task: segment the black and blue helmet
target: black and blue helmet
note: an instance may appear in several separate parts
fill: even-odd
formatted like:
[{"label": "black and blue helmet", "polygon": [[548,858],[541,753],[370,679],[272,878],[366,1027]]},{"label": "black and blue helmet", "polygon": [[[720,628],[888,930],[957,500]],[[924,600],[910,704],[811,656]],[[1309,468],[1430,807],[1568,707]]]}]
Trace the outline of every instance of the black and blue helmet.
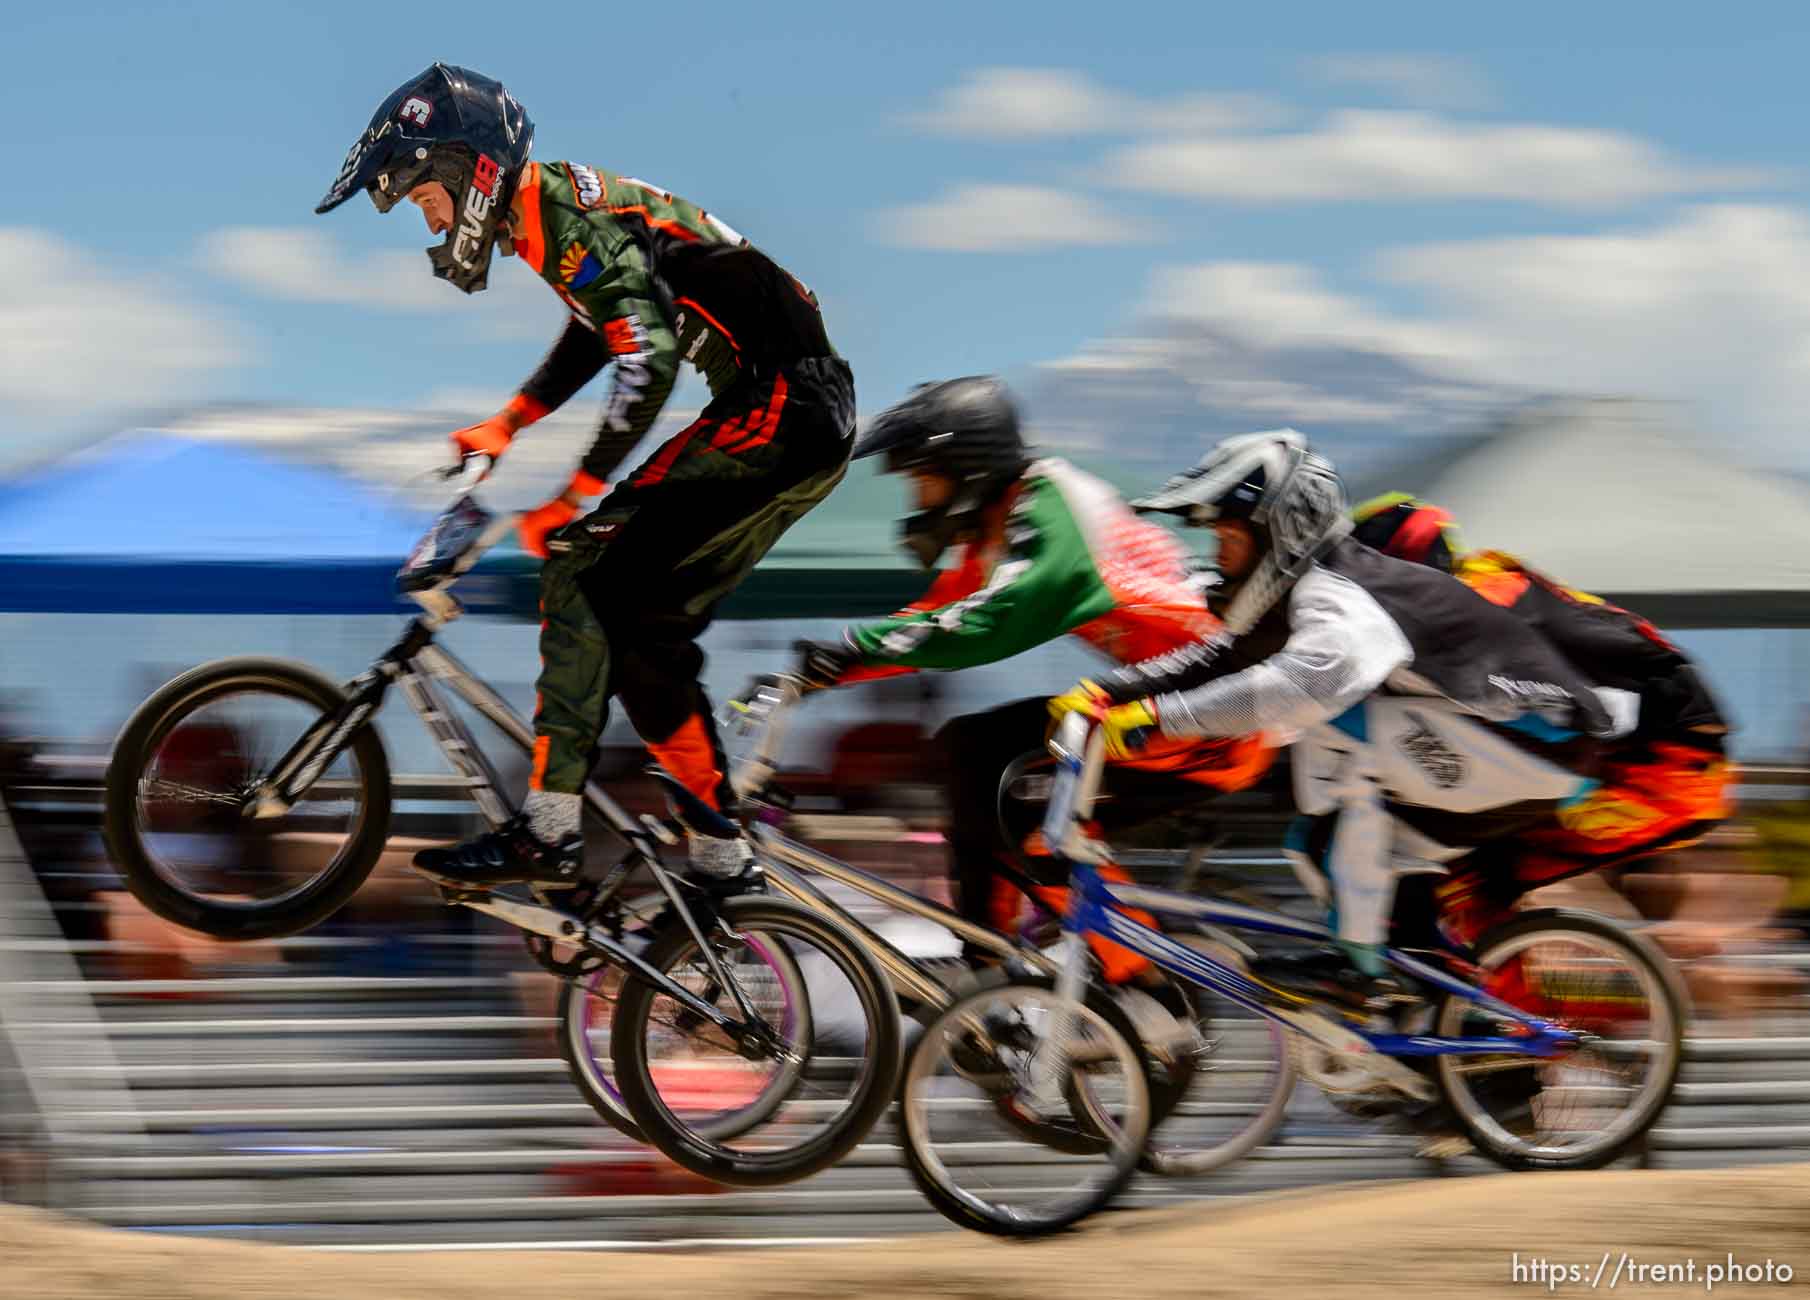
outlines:
[{"label": "black and blue helmet", "polygon": [[454,223],[442,245],[428,250],[435,274],[468,293],[484,289],[498,228],[509,208],[531,152],[534,127],[519,103],[496,81],[463,68],[437,63],[387,96],[348,153],[335,180],[315,210],[325,214],[363,189],[380,212],[387,212],[420,184],[436,180],[445,186],[455,205]]}]

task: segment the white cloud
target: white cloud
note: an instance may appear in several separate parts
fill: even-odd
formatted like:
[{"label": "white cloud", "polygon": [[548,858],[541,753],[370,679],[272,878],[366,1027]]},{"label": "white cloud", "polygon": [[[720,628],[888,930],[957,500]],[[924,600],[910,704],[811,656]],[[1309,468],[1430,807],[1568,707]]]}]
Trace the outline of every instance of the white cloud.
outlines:
[{"label": "white cloud", "polygon": [[1477,109],[1492,106],[1495,97],[1486,75],[1471,61],[1447,55],[1387,53],[1325,55],[1308,60],[1306,66],[1309,73],[1328,83],[1357,86],[1383,93],[1405,104],[1453,109]]},{"label": "white cloud", "polygon": [[1494,199],[1567,207],[1616,205],[1663,195],[1757,187],[1768,182],[1767,174],[1751,169],[1699,167],[1676,161],[1638,138],[1617,131],[1531,124],[1487,125],[1457,122],[1434,114],[1405,111],[1340,110],[1313,129],[1300,132],[1155,140],[1118,150],[1107,160],[1106,176],[1130,188],[1204,199],[1256,202],[1352,200]]},{"label": "white cloud", "polygon": [[1147,223],[1126,217],[1121,209],[1074,191],[1027,185],[975,184],[956,187],[935,199],[890,210],[876,218],[875,233],[885,241],[901,246],[948,251],[1030,251],[1069,246],[1100,246],[1139,242],[1153,237],[1153,228]]},{"label": "white cloud", "polygon": [[1478,240],[1407,248],[1377,259],[1380,274],[1422,293],[1433,308],[1477,339],[1492,373],[1514,381],[1585,391],[1609,391],[1695,401],[1726,434],[1762,439],[1774,450],[1802,456],[1802,412],[1810,408],[1810,215],[1778,206],[1719,204],[1693,208],[1659,225],[1587,235]]},{"label": "white cloud", "polygon": [[933,108],[908,119],[920,128],[944,134],[984,139],[1013,140],[1151,131],[1183,133],[1255,129],[1285,121],[1289,112],[1270,98],[1251,94],[1198,94],[1158,99],[1145,99],[1099,85],[1081,73],[1060,69],[994,67],[975,70],[958,86],[943,91]]},{"label": "white cloud", "polygon": [[1091,342],[1072,356],[1038,366],[1027,391],[1035,439],[1125,480],[1156,479],[1199,456],[1212,441],[1228,434],[1289,424],[1309,432],[1341,465],[1361,471],[1401,452],[1414,439],[1473,424],[1520,400],[1523,394],[1467,374],[1467,341],[1383,311],[1327,285],[1310,269],[1293,264],[1204,263],[1166,269],[1154,276],[1132,332]]},{"label": "white cloud", "polygon": [[93,426],[116,414],[202,393],[212,386],[221,371],[247,360],[249,346],[227,321],[184,299],[179,290],[159,278],[99,262],[91,250],[39,229],[0,227],[0,400],[13,427],[46,434]]},{"label": "white cloud", "polygon": [[[538,276],[498,254],[493,261],[487,290],[469,296],[435,277],[424,251],[387,250],[356,255],[345,253],[331,232],[311,227],[230,227],[211,232],[203,239],[198,259],[207,269],[256,293],[282,301],[345,306],[369,310],[409,313],[464,312],[488,335],[502,337],[538,337],[549,334],[554,320],[565,310]],[[426,234],[417,227],[410,237]]]},{"label": "white cloud", "polygon": [[[181,436],[258,445],[300,459],[326,464],[383,490],[428,507],[446,504],[447,487],[434,473],[451,463],[449,432],[484,418],[499,406],[505,395],[491,390],[444,389],[394,409],[225,404],[197,408],[166,418],[159,427]],[[581,396],[519,434],[483,489],[485,503],[495,508],[523,508],[540,502],[561,489],[596,437],[599,402]],[[653,447],[697,417],[697,408],[669,404],[637,452],[624,459],[624,469],[630,468]]]},{"label": "white cloud", "polygon": [[1805,467],[1802,412],[1810,409],[1810,214],[1777,206],[1719,204],[1694,207],[1658,223],[1590,234],[1462,241],[1402,248],[1373,259],[1371,287],[1387,284],[1414,309],[1382,306],[1373,293],[1336,289],[1310,267],[1288,263],[1206,263],[1161,271],[1143,304],[1143,325],[1127,337],[1103,340],[1041,370],[1059,389],[1055,409],[1082,410],[1082,397],[1109,399],[1121,425],[1178,428],[1193,419],[1226,433],[1225,422],[1269,420],[1343,429],[1367,423],[1392,434],[1449,429],[1520,395],[1547,393],[1652,397],[1687,402],[1707,434],[1736,445],[1750,458]]},{"label": "white cloud", "polygon": [[1291,264],[1252,262],[1214,262],[1179,268],[1158,274],[1147,307],[1165,319],[1197,322],[1234,334],[1260,347],[1309,347],[1326,343],[1365,348],[1437,363],[1465,363],[1481,357],[1483,344],[1449,322],[1430,324],[1389,316],[1328,288],[1310,268]]},{"label": "white cloud", "polygon": [[421,255],[396,252],[371,253],[356,257],[341,254],[337,239],[321,229],[233,227],[212,231],[203,241],[201,258],[213,271],[254,291],[279,300],[344,305],[398,311],[425,311],[446,306],[457,291],[432,279]]},{"label": "white cloud", "polygon": [[[1347,339],[1324,326],[1289,331],[1279,328],[1279,317],[1247,331],[1233,301],[1225,312],[1194,316],[1148,315],[1134,334],[1094,341],[1070,357],[1038,366],[1032,386],[1033,421],[1040,441],[1065,449],[1109,453],[1118,460],[1171,462],[1199,453],[1202,438],[1290,423],[1321,437],[1336,432],[1345,446],[1358,434],[1373,445],[1446,430],[1516,401],[1517,394],[1503,386],[1465,377],[1462,367],[1446,367],[1436,359],[1390,349],[1393,322],[1346,305],[1347,320],[1358,327]],[[1293,289],[1312,285],[1304,268],[1276,268],[1279,280],[1301,279]],[[1319,290],[1331,304],[1344,301]]]}]

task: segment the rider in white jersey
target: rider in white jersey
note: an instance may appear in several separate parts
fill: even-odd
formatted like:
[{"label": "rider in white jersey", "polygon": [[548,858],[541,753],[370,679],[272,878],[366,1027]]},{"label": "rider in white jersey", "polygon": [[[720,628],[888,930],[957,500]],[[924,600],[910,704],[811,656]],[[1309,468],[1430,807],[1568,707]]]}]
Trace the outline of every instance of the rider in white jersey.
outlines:
[{"label": "rider in white jersey", "polygon": [[1258,973],[1283,986],[1362,1000],[1377,992],[1397,873],[1428,868],[1588,792],[1596,738],[1618,730],[1604,696],[1534,629],[1444,573],[1379,554],[1352,538],[1342,486],[1333,467],[1291,430],[1228,438],[1192,468],[1134,506],[1216,529],[1227,598],[1222,635],[1082,684],[1051,704],[1056,715],[1078,708],[1101,713],[1109,756],[1129,755],[1151,739],[1267,733],[1276,744],[1291,744],[1296,804],[1312,820],[1291,846],[1330,876],[1338,947]]}]

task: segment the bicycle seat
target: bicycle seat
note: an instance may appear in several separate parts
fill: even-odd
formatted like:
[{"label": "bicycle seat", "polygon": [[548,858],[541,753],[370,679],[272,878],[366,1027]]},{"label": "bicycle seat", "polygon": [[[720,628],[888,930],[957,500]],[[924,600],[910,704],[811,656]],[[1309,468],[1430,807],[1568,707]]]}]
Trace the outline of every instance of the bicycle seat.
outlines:
[{"label": "bicycle seat", "polygon": [[675,815],[690,829],[700,834],[720,838],[734,838],[740,835],[740,827],[732,820],[707,805],[687,788],[674,776],[658,765],[649,765],[645,770],[662,784]]},{"label": "bicycle seat", "polygon": [[463,572],[459,562],[478,540],[494,517],[468,495],[457,500],[440,515],[397,573],[396,584],[398,592],[409,593],[432,589]]}]

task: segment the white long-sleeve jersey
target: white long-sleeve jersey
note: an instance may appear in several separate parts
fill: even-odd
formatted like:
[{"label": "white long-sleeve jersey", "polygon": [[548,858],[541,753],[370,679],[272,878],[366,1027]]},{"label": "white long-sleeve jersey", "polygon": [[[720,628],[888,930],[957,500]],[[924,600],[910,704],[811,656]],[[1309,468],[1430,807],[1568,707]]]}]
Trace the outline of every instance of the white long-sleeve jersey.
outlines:
[{"label": "white long-sleeve jersey", "polygon": [[[1163,733],[1171,737],[1232,736],[1282,729],[1302,729],[1336,716],[1363,701],[1413,662],[1413,650],[1401,628],[1363,586],[1316,565],[1298,580],[1288,595],[1289,638],[1281,649],[1264,661],[1193,689],[1156,696],[1156,714]],[[1419,683],[1403,681],[1396,684],[1408,687]]]}]

